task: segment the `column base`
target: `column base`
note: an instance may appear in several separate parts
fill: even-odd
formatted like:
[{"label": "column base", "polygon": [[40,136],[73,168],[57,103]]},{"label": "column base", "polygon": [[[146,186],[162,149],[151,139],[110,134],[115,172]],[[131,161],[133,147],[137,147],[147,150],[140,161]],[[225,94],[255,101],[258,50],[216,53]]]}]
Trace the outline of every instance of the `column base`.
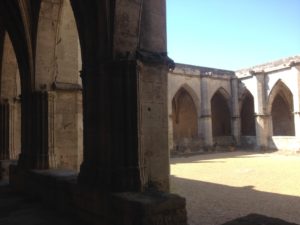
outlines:
[{"label": "column base", "polygon": [[8,180],[9,178],[9,169],[10,165],[15,164],[18,162],[15,160],[0,160],[0,180]]},{"label": "column base", "polygon": [[170,224],[175,225],[187,225],[187,219],[185,207],[185,199],[173,194],[158,192],[151,193],[147,192],[143,193],[129,192],[127,193],[118,193],[112,195],[112,213],[119,216],[113,217],[113,224],[128,225],[133,225],[137,224],[142,225],[159,225],[157,224],[166,225]]}]

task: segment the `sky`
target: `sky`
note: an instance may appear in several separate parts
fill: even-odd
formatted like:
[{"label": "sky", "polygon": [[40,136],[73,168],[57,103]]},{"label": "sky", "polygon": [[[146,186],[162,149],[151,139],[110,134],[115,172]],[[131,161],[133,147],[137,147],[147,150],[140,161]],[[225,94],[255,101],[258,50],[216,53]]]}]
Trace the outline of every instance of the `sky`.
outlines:
[{"label": "sky", "polygon": [[253,66],[291,56],[300,55],[300,0],[167,0],[167,27],[168,55],[177,63],[182,63],[200,66],[212,67],[221,69],[236,70]]}]

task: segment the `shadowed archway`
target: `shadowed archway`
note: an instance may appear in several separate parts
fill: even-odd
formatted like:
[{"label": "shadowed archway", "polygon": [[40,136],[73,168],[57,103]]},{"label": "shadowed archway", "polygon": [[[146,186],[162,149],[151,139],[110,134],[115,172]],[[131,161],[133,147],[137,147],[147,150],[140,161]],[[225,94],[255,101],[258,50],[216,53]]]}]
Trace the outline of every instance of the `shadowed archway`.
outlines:
[{"label": "shadowed archway", "polygon": [[220,89],[216,91],[211,100],[211,107],[212,127],[212,131],[213,137],[222,136],[230,136],[231,134],[231,116],[228,99],[227,96],[229,96],[226,91],[222,88],[220,88]]},{"label": "shadowed archway", "polygon": [[256,135],[255,124],[254,105],[254,99],[251,93],[246,89],[243,94],[241,100],[241,108],[240,112],[241,122],[241,135],[244,136],[254,136]]},{"label": "shadowed archway", "polygon": [[272,117],[273,136],[294,136],[295,134],[295,130],[293,110],[293,95],[292,93],[286,85],[280,80],[275,84],[269,96],[268,106],[268,110],[270,113]]},{"label": "shadowed archway", "polygon": [[180,88],[174,97],[172,101],[172,110],[173,132],[174,150],[181,151],[185,150],[181,148],[188,148],[192,144],[192,140],[196,138],[198,133],[198,129],[197,112],[195,104],[191,96],[185,88]]}]

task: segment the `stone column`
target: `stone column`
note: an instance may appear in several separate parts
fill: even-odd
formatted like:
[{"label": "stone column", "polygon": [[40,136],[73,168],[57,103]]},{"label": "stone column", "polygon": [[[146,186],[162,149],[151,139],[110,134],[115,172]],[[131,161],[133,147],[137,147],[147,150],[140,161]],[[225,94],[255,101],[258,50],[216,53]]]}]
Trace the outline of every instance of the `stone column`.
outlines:
[{"label": "stone column", "polygon": [[[51,105],[53,101],[51,93],[39,91],[36,91],[26,98],[23,95],[22,98],[24,101],[22,108],[22,122],[27,119],[27,121],[24,127],[21,128],[24,135],[25,130],[30,132],[31,135],[26,137],[26,139],[22,136],[22,152],[20,156],[19,163],[21,167],[31,169],[47,169],[55,167],[53,164],[54,160],[51,141],[48,140],[52,138],[50,134],[53,130],[51,126],[48,126],[52,123],[50,118],[49,120],[49,109],[51,113],[51,107],[49,107],[49,103]],[[31,105],[30,110],[24,110]],[[26,143],[23,142],[26,140]]]},{"label": "stone column", "polygon": [[15,99],[9,102],[9,149],[10,157],[8,157],[12,160],[14,160],[18,159],[18,157],[21,151],[21,121],[20,102],[18,98],[15,98]]},{"label": "stone column", "polygon": [[210,100],[208,94],[208,81],[209,77],[207,76],[202,75],[201,78],[201,85],[200,83],[201,89],[201,118],[202,122],[201,129],[201,133],[203,137],[204,143],[204,147],[212,147],[213,145],[212,127],[211,108]]},{"label": "stone column", "polygon": [[[89,43],[84,50],[82,75],[83,91],[84,159],[78,178],[79,187],[86,186],[84,195],[93,203],[85,208],[94,208],[89,212],[98,213],[100,208],[110,212],[111,214],[103,216],[104,222],[109,219],[115,224],[186,224],[185,203],[183,198],[169,194],[169,169],[167,99],[167,77],[168,67],[171,62],[166,53],[165,10],[165,1],[132,1],[127,0],[123,1],[116,1],[113,7],[113,43],[112,58],[109,52],[110,40],[102,39],[95,35],[88,36],[90,32],[83,36]],[[105,34],[110,37],[105,29],[110,30],[108,18],[103,11],[95,16],[101,23],[94,23],[95,34]],[[87,14],[85,20],[93,25],[95,18]],[[89,195],[93,189],[101,199]],[[91,3],[80,2],[82,6],[92,6]],[[73,0],[74,8],[79,7]],[[101,1],[94,5],[105,4]],[[96,55],[95,49],[101,49]],[[114,215],[118,211],[118,218]]]},{"label": "stone column", "polygon": [[6,101],[2,101],[0,105],[0,160],[8,160],[10,159],[9,144],[9,138],[10,140],[9,133],[10,133],[9,126],[10,121],[8,120],[10,119],[9,114],[10,116],[9,103]]},{"label": "stone column", "polygon": [[238,78],[236,77],[231,79],[231,90],[232,96],[231,100],[232,116],[232,134],[234,138],[236,146],[240,144],[241,131],[240,124],[241,123],[240,118],[240,114],[238,96],[238,89],[239,87],[238,82]]},{"label": "stone column", "polygon": [[295,93],[296,93],[293,97],[294,119],[295,135],[299,140],[300,142],[300,65],[298,64],[299,65],[295,64],[291,69],[296,75],[295,89]]},{"label": "stone column", "polygon": [[34,92],[32,96],[33,98],[33,108],[34,106],[33,114],[35,115],[35,119],[33,119],[33,146],[35,157],[35,168],[38,169],[46,169],[50,168],[50,157],[48,137],[48,131],[49,133],[48,125],[49,127],[48,118],[49,109],[48,106],[48,93],[46,92]]},{"label": "stone column", "polygon": [[263,72],[258,72],[260,73],[255,73],[255,75],[257,83],[257,91],[258,101],[256,104],[256,132],[257,148],[260,149],[265,149],[268,147],[268,143],[270,135],[270,125],[269,127],[270,119],[270,115],[267,114],[266,111],[267,104],[266,99],[266,90],[265,73]]},{"label": "stone column", "polygon": [[[174,149],[174,138],[173,118],[173,105],[172,101],[173,101],[170,90],[169,92],[168,90],[168,99],[167,97],[168,105],[168,145],[169,153],[171,154]],[[169,88],[170,87],[166,88],[169,89]],[[169,77],[169,74],[168,75]],[[169,83],[168,84],[169,86]]]},{"label": "stone column", "polygon": [[300,122],[300,113],[299,111],[295,111],[294,113],[294,117],[295,131],[295,136],[298,138],[300,138],[300,124],[299,126]]},{"label": "stone column", "polygon": [[111,185],[110,176],[110,166],[111,158],[110,154],[111,142],[110,121],[111,123],[110,112],[110,102],[111,100],[109,94],[109,75],[104,65],[100,69],[94,68],[83,68],[81,74],[83,89],[83,145],[84,149],[83,154],[83,162],[81,166],[78,180],[80,184],[99,187],[108,191]]},{"label": "stone column", "polygon": [[16,160],[21,150],[20,139],[21,138],[20,133],[20,117],[19,112],[20,112],[19,108],[19,104],[18,100],[14,102],[13,102],[6,100],[0,104],[0,130],[1,128],[0,134],[1,132],[0,139],[0,159],[3,160]]},{"label": "stone column", "polygon": [[137,88],[138,80],[135,61],[126,61],[104,64],[99,71],[88,70],[88,69],[82,71],[83,92],[84,150],[84,159],[79,176],[79,183],[110,189],[117,191],[137,191],[141,190],[141,185],[140,158],[138,140],[138,109]]}]

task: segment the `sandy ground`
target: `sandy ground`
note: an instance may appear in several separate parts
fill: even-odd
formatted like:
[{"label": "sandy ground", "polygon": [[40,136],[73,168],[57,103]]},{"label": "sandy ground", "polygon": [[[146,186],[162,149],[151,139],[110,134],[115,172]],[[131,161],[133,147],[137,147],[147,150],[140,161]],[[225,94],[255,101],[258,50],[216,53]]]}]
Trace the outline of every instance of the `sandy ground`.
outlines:
[{"label": "sandy ground", "polygon": [[175,158],[171,159],[171,192],[180,194],[186,198],[189,224],[192,225],[219,225],[230,220],[252,213],[257,213],[273,217],[300,224],[300,155],[279,153],[271,153],[259,154],[251,152],[232,152],[228,153],[221,153],[201,155],[182,158]]}]

